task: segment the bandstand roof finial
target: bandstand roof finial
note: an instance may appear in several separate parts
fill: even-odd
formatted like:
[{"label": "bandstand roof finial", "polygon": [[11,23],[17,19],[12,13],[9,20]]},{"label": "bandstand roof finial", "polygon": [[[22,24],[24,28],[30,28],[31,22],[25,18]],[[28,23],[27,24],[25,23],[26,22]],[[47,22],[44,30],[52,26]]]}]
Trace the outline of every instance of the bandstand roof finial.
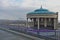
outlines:
[{"label": "bandstand roof finial", "polygon": [[42,6],[41,4],[41,8],[42,10]]}]

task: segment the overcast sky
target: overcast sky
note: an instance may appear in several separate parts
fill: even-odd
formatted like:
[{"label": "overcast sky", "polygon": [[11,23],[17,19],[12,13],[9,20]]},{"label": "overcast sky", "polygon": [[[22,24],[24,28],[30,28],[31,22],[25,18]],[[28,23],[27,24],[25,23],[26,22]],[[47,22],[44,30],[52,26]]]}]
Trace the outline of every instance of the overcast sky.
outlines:
[{"label": "overcast sky", "polygon": [[35,9],[39,9],[41,6],[42,4],[43,8],[49,9],[51,11],[55,12],[59,12],[59,21],[60,19],[60,0],[0,0],[0,19],[10,19],[11,20],[20,19],[18,20],[22,19],[26,19],[26,15],[27,13],[35,10]]}]

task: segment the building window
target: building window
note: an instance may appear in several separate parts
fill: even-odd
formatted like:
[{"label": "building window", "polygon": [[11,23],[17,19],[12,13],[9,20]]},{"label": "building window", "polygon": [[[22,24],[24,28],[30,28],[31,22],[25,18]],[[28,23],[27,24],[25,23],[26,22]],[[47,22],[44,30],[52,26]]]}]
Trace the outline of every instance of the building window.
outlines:
[{"label": "building window", "polygon": [[49,23],[51,21],[50,17],[49,19]]},{"label": "building window", "polygon": [[43,22],[43,18],[41,18],[41,22]]}]

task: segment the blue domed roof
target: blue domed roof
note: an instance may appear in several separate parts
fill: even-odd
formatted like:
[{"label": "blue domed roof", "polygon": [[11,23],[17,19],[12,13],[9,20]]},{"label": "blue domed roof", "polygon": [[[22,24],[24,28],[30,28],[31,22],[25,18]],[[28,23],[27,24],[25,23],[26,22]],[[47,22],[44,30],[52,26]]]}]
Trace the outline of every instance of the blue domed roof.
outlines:
[{"label": "blue domed roof", "polygon": [[37,9],[32,12],[28,13],[29,14],[53,14],[55,12],[52,12],[46,9],[44,9],[43,10],[42,5],[40,9]]},{"label": "blue domed roof", "polygon": [[49,11],[47,9],[43,9],[42,7],[39,9],[35,10],[35,12],[42,11]]}]

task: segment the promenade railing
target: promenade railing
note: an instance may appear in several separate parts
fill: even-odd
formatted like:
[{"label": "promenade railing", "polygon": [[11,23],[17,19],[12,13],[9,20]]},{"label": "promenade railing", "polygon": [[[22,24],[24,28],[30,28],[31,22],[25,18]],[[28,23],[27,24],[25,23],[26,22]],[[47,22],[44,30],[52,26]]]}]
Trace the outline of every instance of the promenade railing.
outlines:
[{"label": "promenade railing", "polygon": [[18,26],[13,26],[15,25],[11,26],[13,25],[0,25],[0,27],[6,28],[12,30],[24,33],[30,35],[42,38],[46,38],[46,40],[50,39],[54,40],[57,39],[55,40],[60,40],[60,35],[59,37],[60,33],[60,30],[54,30],[42,29],[38,29],[40,30],[36,29],[30,28]]}]

